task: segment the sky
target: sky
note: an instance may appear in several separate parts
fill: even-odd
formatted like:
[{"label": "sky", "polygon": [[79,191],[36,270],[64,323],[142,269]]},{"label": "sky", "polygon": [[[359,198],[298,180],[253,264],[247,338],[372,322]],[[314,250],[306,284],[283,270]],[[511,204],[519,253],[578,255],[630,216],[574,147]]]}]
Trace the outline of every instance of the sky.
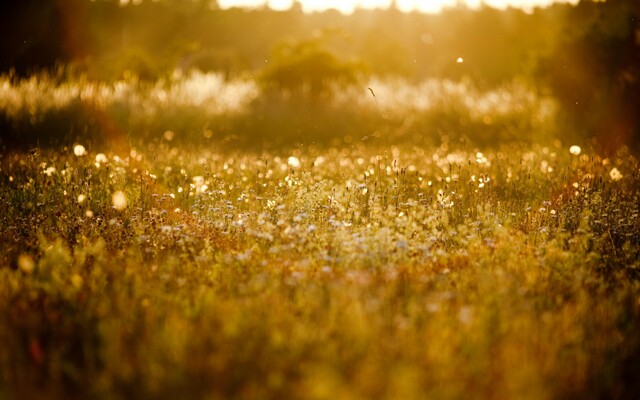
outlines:
[{"label": "sky", "polygon": [[[522,8],[526,10],[530,10],[534,7],[539,6],[545,6],[555,2],[577,3],[578,0],[396,0],[399,9],[407,12],[415,10],[430,13],[437,13],[444,7],[456,6],[460,2],[472,8],[478,7],[483,3],[489,6],[497,8],[505,8],[509,6]],[[300,2],[305,12],[317,11],[332,8],[339,10],[344,13],[351,13],[356,7],[369,8],[382,8],[389,7],[393,0],[301,0]],[[289,9],[295,0],[218,0],[218,4],[223,8],[238,6],[239,7],[262,7],[265,3],[274,9]]]}]

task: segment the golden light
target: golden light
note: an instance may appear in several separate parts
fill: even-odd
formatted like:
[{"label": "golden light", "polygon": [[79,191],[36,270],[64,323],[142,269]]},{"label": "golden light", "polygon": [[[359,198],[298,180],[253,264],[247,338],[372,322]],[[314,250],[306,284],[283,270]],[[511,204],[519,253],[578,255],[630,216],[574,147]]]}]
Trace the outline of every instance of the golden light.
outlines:
[{"label": "golden light", "polygon": [[[490,7],[501,9],[511,7],[520,8],[530,12],[534,7],[543,7],[555,3],[568,3],[577,4],[579,0],[453,0],[397,0],[395,3],[399,10],[406,12],[417,11],[427,13],[437,13],[448,7],[455,7],[461,4],[471,8],[480,8],[483,4]],[[335,9],[346,14],[350,14],[357,8],[370,9],[391,7],[393,0],[300,0],[304,12],[322,11],[329,9]],[[259,8],[266,5],[275,10],[285,10],[291,8],[294,3],[294,0],[219,0],[218,3],[221,8],[241,7],[254,8]],[[130,0],[121,0],[128,2]]]}]

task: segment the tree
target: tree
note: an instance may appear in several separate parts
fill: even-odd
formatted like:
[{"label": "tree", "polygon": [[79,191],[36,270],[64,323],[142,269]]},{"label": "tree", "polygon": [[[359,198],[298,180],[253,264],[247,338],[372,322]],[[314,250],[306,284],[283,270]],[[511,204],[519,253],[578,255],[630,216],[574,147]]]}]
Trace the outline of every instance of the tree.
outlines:
[{"label": "tree", "polygon": [[83,0],[68,0],[64,1],[46,0],[23,0],[0,2],[0,71],[14,70],[20,75],[24,75],[34,70],[43,69],[50,69],[59,63],[65,63],[85,56],[87,50],[88,26],[82,23],[87,20],[86,15],[90,2]]},{"label": "tree", "polygon": [[638,113],[640,109],[640,3],[635,0],[609,0],[605,2],[582,1],[568,13],[565,33],[554,53],[545,63],[544,72],[547,82],[565,110],[567,121],[573,129],[581,130],[597,138],[600,143],[611,151],[623,144],[640,145],[640,117]]},{"label": "tree", "polygon": [[269,61],[269,66],[265,68],[260,77],[260,82],[268,95],[309,99],[313,101],[331,96],[331,88],[335,85],[344,85],[354,83],[358,80],[359,75],[365,70],[361,63],[342,60],[326,48],[324,37],[313,39],[282,43],[275,48]]}]

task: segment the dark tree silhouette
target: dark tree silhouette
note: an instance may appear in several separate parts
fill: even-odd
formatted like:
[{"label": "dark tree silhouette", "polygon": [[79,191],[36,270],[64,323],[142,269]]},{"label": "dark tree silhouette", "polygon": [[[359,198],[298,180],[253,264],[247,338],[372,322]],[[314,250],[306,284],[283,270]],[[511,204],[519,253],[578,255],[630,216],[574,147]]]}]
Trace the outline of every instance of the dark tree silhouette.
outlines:
[{"label": "dark tree silhouette", "polygon": [[635,0],[609,0],[605,2],[581,1],[577,7],[570,9],[566,19],[572,24],[566,23],[564,35],[554,53],[545,63],[544,72],[554,94],[562,104],[566,119],[572,129],[582,130],[594,137],[606,148],[613,150],[623,144],[640,145],[640,36],[640,3]]},{"label": "dark tree silhouette", "polygon": [[12,69],[20,75],[24,75],[32,71],[52,68],[58,63],[66,63],[73,60],[82,60],[87,54],[88,39],[87,16],[90,3],[84,0],[23,0],[0,2],[0,70],[5,71]]}]

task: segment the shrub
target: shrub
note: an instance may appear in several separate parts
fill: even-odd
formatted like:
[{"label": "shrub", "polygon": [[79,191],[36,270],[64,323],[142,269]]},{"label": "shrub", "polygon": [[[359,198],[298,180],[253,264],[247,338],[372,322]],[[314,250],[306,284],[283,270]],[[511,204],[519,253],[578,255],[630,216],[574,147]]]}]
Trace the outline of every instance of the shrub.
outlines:
[{"label": "shrub", "polygon": [[355,83],[365,70],[364,66],[358,62],[342,60],[335,54],[326,48],[323,37],[313,39],[291,42],[285,42],[276,47],[273,52],[270,65],[263,72],[259,80],[268,96],[281,96],[308,99],[314,101],[331,96],[332,87],[337,84],[341,86]]}]

